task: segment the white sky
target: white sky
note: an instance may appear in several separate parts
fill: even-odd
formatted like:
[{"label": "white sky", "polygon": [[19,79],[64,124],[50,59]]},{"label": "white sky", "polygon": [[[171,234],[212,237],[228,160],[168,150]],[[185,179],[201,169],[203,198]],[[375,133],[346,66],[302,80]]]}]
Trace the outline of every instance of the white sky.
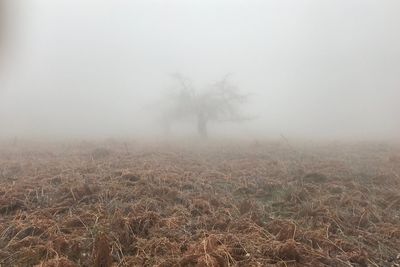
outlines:
[{"label": "white sky", "polygon": [[273,135],[282,134],[314,137],[397,137],[400,133],[400,1],[370,0],[277,0],[273,1],[183,0],[156,1],[90,0],[8,0],[8,33],[9,43],[0,97],[0,129],[4,135],[23,135],[29,133],[36,135],[122,135],[148,131],[156,129],[146,107],[154,101],[172,84],[168,74],[178,71],[190,77],[200,87],[217,80],[227,73],[233,73],[232,80],[245,92],[253,93],[248,108],[249,113],[257,116],[256,120],[233,128],[256,135]]}]

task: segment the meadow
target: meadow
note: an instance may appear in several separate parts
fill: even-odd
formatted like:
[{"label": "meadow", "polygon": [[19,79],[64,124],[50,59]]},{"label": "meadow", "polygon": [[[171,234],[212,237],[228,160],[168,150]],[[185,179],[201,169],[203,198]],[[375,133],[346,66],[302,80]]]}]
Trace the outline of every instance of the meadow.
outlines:
[{"label": "meadow", "polygon": [[167,142],[157,143],[109,140],[105,141],[79,141],[59,143],[20,142],[15,144],[3,142],[0,149],[0,266],[40,266],[53,267],[94,266],[98,267],[119,266],[400,266],[400,149],[398,145],[382,143],[308,142],[289,143],[284,140],[267,141],[209,142],[202,144]]}]

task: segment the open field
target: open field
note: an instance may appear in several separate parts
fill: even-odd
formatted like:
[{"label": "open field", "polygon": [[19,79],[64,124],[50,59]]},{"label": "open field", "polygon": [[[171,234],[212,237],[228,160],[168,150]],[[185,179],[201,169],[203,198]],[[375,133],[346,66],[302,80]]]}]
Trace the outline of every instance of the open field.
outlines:
[{"label": "open field", "polygon": [[85,142],[70,144],[2,144],[0,150],[0,266],[95,266],[99,267],[116,266],[400,266],[400,148],[393,145],[372,143],[358,144],[289,144],[285,141],[267,142],[250,142],[200,145],[148,144],[109,142]]}]

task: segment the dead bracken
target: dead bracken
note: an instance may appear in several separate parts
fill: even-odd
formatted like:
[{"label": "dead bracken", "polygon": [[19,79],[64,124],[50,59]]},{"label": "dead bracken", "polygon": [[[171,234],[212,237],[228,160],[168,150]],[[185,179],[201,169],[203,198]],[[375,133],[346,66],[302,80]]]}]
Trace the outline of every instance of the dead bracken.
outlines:
[{"label": "dead bracken", "polygon": [[139,176],[132,173],[126,173],[121,175],[121,179],[131,182],[135,182],[140,180],[140,177]]},{"label": "dead bracken", "polygon": [[[116,266],[302,266],[400,266],[400,228],[400,164],[391,156],[400,154],[396,147],[377,153],[365,146],[347,147],[346,164],[341,159],[341,147],[336,144],[322,148],[301,147],[301,161],[293,156],[293,148],[260,142],[255,150],[252,143],[195,146],[171,145],[163,146],[131,144],[127,146],[115,142],[106,147],[108,152],[93,149],[93,145],[76,144],[66,149],[63,145],[30,149],[29,155],[22,149],[2,144],[0,158],[1,174],[0,183],[0,266],[74,267],[81,266],[109,267]],[[329,158],[317,157],[313,154],[330,154]],[[59,157],[56,161],[52,155],[42,151],[51,151]]]}]

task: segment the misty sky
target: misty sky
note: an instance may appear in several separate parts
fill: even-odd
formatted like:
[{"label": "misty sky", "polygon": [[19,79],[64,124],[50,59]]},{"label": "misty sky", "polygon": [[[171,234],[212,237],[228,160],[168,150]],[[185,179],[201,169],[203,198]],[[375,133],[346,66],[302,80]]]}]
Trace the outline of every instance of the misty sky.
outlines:
[{"label": "misty sky", "polygon": [[162,1],[82,0],[9,0],[7,23],[6,61],[2,62],[2,81],[0,90],[0,128],[3,135],[126,135],[157,130],[150,107],[173,84],[169,75],[174,72],[180,72],[191,78],[199,89],[232,72],[232,80],[244,93],[253,93],[246,111],[258,118],[245,124],[224,128],[255,135],[277,135],[281,133],[289,136],[322,137],[395,137],[400,134],[400,1],[370,0],[281,0],[277,1],[179,0]]}]

